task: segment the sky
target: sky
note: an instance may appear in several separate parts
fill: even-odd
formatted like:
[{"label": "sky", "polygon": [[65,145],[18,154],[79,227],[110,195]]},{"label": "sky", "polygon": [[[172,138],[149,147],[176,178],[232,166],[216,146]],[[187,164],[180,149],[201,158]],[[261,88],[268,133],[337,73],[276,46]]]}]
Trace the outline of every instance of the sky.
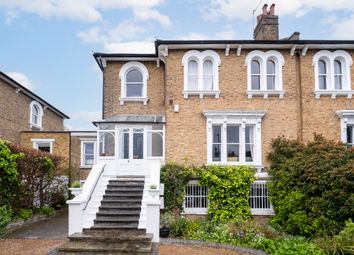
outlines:
[{"label": "sky", "polygon": [[252,39],[254,20],[253,9],[256,15],[260,14],[263,4],[276,4],[275,11],[279,18],[280,38],[289,36],[295,31],[301,32],[301,39],[354,39],[354,0],[274,0],[270,2],[259,0],[95,0],[0,0],[0,70],[7,74],[72,118],[64,122],[67,130],[95,130],[92,121],[101,119],[102,95],[102,73],[92,56],[93,52],[138,53],[154,53],[153,43],[156,38],[163,39]]}]

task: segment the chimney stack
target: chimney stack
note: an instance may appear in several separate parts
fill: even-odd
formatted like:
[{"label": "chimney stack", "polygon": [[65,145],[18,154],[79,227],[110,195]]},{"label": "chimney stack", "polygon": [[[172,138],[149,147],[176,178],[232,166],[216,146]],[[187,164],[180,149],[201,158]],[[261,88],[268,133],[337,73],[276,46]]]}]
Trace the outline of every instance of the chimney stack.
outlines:
[{"label": "chimney stack", "polygon": [[254,39],[257,40],[279,40],[279,28],[278,17],[275,13],[275,4],[271,4],[269,11],[268,10],[268,6],[269,5],[265,4],[262,8],[262,14],[258,15],[257,18],[257,25],[255,29],[254,30]]}]

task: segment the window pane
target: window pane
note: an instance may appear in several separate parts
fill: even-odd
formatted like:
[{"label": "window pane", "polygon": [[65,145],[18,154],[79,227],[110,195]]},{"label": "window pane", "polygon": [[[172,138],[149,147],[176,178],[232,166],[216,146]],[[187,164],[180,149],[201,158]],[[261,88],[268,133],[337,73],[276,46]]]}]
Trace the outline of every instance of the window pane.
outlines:
[{"label": "window pane", "polygon": [[348,145],[349,145],[353,146],[354,144],[354,140],[353,136],[354,126],[350,125],[348,125],[347,128],[347,141]]},{"label": "window pane", "polygon": [[127,84],[126,88],[127,92],[126,90],[126,96],[129,97],[142,97],[142,92],[143,84],[139,83],[134,83],[132,84]]},{"label": "window pane", "polygon": [[325,89],[327,88],[326,83],[326,76],[324,75],[320,75],[319,78],[319,89]]},{"label": "window pane", "polygon": [[94,163],[94,155],[85,155],[85,163],[84,161],[85,165],[93,165]]},{"label": "window pane", "polygon": [[321,60],[320,60],[318,64],[319,72],[319,74],[326,74],[326,65],[325,61]]},{"label": "window pane", "polygon": [[251,89],[254,90],[260,90],[260,75],[252,75],[251,78]]},{"label": "window pane", "polygon": [[143,77],[140,71],[136,69],[132,70],[127,73],[126,81],[129,82],[141,82],[143,81]]},{"label": "window pane", "polygon": [[114,156],[115,152],[115,139],[114,132],[100,132],[99,135],[99,155],[102,156]]},{"label": "window pane", "polygon": [[221,143],[221,126],[214,126],[212,127],[213,133],[213,143]]},{"label": "window pane", "polygon": [[335,74],[342,74],[342,71],[341,62],[337,60],[335,60],[334,63],[334,70]]},{"label": "window pane", "polygon": [[232,126],[228,125],[227,128],[227,143],[239,143],[239,126]]},{"label": "window pane", "polygon": [[87,154],[94,154],[94,143],[84,143],[84,153]]},{"label": "window pane", "polygon": [[150,157],[162,157],[163,155],[163,133],[161,132],[148,132],[147,135],[147,142],[148,148],[147,155]]},{"label": "window pane", "polygon": [[268,60],[267,63],[267,74],[275,74],[275,65],[274,61],[270,60]]},{"label": "window pane", "polygon": [[206,74],[213,74],[213,65],[212,61],[208,60],[206,60],[205,62],[204,60],[203,67],[203,72],[204,76]]},{"label": "window pane", "polygon": [[246,162],[253,162],[254,156],[254,137],[253,130],[254,132],[253,126],[246,126],[245,131],[245,154]]},{"label": "window pane", "polygon": [[267,90],[275,90],[275,75],[267,75]]},{"label": "window pane", "polygon": [[246,144],[246,150],[245,154],[246,162],[253,162],[254,154],[254,145],[252,144]]},{"label": "window pane", "polygon": [[251,74],[260,74],[260,65],[258,61],[257,60],[253,60],[251,63]]},{"label": "window pane", "polygon": [[217,162],[221,161],[221,145],[219,144],[213,144],[212,149],[212,161]]},{"label": "window pane", "polygon": [[189,60],[188,67],[188,74],[190,75],[194,74],[192,75],[197,75],[198,73],[198,66],[196,61],[192,60],[190,62]]},{"label": "window pane", "polygon": [[143,133],[133,133],[133,158],[136,159],[143,159]]},{"label": "window pane", "polygon": [[246,135],[245,139],[246,143],[254,143],[253,134],[253,126],[246,126],[245,129],[245,135]]},{"label": "window pane", "polygon": [[47,152],[50,153],[50,143],[37,143],[37,147],[39,151]]},{"label": "window pane", "polygon": [[227,147],[227,161],[230,162],[230,161],[233,162],[238,162],[239,160],[239,145],[232,144],[228,144]]},{"label": "window pane", "polygon": [[198,90],[198,76],[196,75],[189,75],[188,78],[188,90]]},{"label": "window pane", "polygon": [[213,75],[203,75],[203,89],[206,90],[213,90]]},{"label": "window pane", "polygon": [[342,89],[342,76],[340,75],[335,75],[335,89],[339,90]]}]

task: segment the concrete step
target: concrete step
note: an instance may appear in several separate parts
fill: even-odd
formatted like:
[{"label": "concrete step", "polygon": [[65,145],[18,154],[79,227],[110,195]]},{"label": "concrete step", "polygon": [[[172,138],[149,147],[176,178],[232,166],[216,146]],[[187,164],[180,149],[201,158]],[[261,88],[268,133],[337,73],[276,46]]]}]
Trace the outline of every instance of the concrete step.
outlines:
[{"label": "concrete step", "polygon": [[131,235],[145,235],[146,233],[146,229],[121,229],[115,228],[111,229],[103,228],[105,229],[95,228],[84,228],[83,231],[84,234],[94,235],[101,236],[107,236],[113,235],[115,236],[128,234]]},{"label": "concrete step", "polygon": [[127,192],[136,192],[140,193],[143,192],[143,187],[139,188],[133,187],[123,187],[119,186],[121,187],[116,188],[118,187],[106,187],[108,188],[104,191],[107,193],[116,192],[126,193]]},{"label": "concrete step", "polygon": [[104,233],[101,232],[98,236],[98,234],[86,233],[74,233],[67,238],[71,241],[99,241],[114,242],[133,241],[137,243],[141,243],[150,242],[152,239],[152,234],[140,233],[142,234],[137,234],[133,232],[122,231],[117,233],[112,233],[112,231]]},{"label": "concrete step", "polygon": [[114,216],[139,216],[141,212],[139,211],[141,210],[109,210],[107,211],[100,211],[97,213],[97,217],[101,216],[105,217]]},{"label": "concrete step", "polygon": [[110,200],[102,200],[101,205],[102,206],[108,205],[115,206],[118,208],[124,209],[129,208],[125,206],[130,206],[134,205],[137,206],[141,206],[141,200],[133,200],[129,199],[123,200],[112,199]]},{"label": "concrete step", "polygon": [[104,201],[105,200],[114,199],[123,199],[127,198],[132,199],[130,198],[134,199],[136,198],[141,200],[142,196],[142,193],[133,193],[132,192],[123,194],[117,193],[108,193],[103,196]]},{"label": "concrete step", "polygon": [[138,188],[142,190],[143,190],[144,186],[143,182],[142,184],[136,183],[111,183],[107,185],[107,189],[116,188]]},{"label": "concrete step", "polygon": [[126,223],[136,223],[139,221],[139,217],[129,216],[114,216],[106,217],[98,216],[94,221],[95,224],[106,223],[118,224],[121,223],[125,224]]},{"label": "concrete step", "polygon": [[90,228],[95,229],[116,229],[120,230],[127,229],[137,229],[138,227],[138,223],[124,224],[120,224],[102,223],[98,223],[96,224],[95,224]]},{"label": "concrete step", "polygon": [[117,206],[111,203],[106,203],[108,204],[104,204],[99,207],[99,212],[107,211],[126,210],[140,210],[141,206],[140,204],[136,204],[120,206]]}]

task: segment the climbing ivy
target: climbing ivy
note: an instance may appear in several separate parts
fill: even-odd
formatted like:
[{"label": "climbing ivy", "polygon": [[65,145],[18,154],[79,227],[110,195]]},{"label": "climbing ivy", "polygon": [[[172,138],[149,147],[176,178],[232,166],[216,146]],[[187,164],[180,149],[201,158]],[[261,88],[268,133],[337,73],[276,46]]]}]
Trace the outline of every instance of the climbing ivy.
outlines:
[{"label": "climbing ivy", "polygon": [[248,201],[250,186],[254,179],[254,171],[252,168],[245,166],[209,166],[199,173],[201,179],[199,184],[209,186],[208,199],[209,199],[208,214],[214,222],[215,221],[226,222],[231,220],[246,219],[250,217],[250,207]]}]

